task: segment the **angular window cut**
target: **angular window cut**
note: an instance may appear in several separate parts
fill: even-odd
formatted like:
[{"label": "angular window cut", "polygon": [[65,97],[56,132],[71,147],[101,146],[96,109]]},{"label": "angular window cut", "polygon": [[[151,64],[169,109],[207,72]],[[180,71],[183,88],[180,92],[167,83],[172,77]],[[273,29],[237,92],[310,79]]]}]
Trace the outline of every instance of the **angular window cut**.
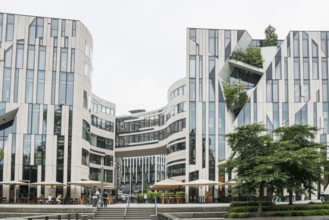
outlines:
[{"label": "angular window cut", "polygon": [[195,42],[196,42],[196,29],[189,29],[189,39]]}]

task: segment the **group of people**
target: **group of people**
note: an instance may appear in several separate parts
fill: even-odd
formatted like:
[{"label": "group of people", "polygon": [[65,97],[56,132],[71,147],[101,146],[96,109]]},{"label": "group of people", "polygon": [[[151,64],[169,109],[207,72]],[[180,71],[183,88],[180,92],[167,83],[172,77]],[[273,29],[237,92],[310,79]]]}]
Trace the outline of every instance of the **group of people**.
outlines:
[{"label": "group of people", "polygon": [[[108,205],[108,196],[109,196],[106,190],[103,194],[102,199],[103,199],[103,203],[104,207],[107,207]],[[95,193],[95,197],[96,195],[98,199],[100,199],[100,195],[101,197],[99,190],[97,189]]]},{"label": "group of people", "polygon": [[[64,199],[63,198],[62,194],[58,194],[58,195],[55,200],[54,200],[51,194],[48,194],[48,196],[46,200],[46,204],[51,204],[55,201],[57,205],[58,204],[68,203],[69,201],[69,195],[68,197],[67,193]],[[41,194],[39,198],[40,198],[40,202],[44,203],[43,202],[44,199],[45,201],[45,198],[43,194]]]}]

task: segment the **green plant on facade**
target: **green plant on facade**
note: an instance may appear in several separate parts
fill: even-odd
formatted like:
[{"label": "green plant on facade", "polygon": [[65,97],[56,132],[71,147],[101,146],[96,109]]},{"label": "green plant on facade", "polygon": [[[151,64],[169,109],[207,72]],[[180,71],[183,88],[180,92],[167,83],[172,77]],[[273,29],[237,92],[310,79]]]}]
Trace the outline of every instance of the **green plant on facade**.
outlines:
[{"label": "green plant on facade", "polygon": [[278,42],[278,36],[275,32],[276,28],[270,25],[265,29],[265,33],[266,39],[262,42],[262,46],[277,46]]},{"label": "green plant on facade", "polygon": [[231,59],[243,62],[256,67],[261,68],[263,67],[263,59],[261,53],[261,51],[259,47],[248,47],[245,51],[241,49],[234,51],[230,57],[230,59]]},{"label": "green plant on facade", "polygon": [[185,192],[181,191],[177,192],[176,191],[176,196],[180,197],[184,197],[185,196]]},{"label": "green plant on facade", "polygon": [[248,96],[245,90],[244,91],[244,86],[240,83],[236,83],[232,85],[227,84],[229,83],[224,83],[223,85],[224,89],[225,101],[228,109],[235,112],[236,111],[238,111],[244,106],[248,99]]}]

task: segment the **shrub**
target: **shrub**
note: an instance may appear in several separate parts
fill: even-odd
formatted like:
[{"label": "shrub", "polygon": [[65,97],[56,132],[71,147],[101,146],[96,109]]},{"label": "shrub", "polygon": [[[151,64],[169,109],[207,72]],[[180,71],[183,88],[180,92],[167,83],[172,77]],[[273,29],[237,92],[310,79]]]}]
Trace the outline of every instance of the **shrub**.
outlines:
[{"label": "shrub", "polygon": [[[249,206],[258,206],[258,202],[256,201],[249,201],[251,202],[246,201],[248,202],[232,202],[230,203],[230,207],[234,207]],[[264,201],[262,203],[263,206],[270,206],[274,204],[272,202]]]},{"label": "shrub", "polygon": [[228,109],[232,111],[237,110],[235,109],[240,109],[244,106],[248,99],[248,96],[242,84],[240,83],[236,83],[233,85],[229,85],[226,83],[223,84],[224,89],[225,101]]},{"label": "shrub", "polygon": [[247,218],[251,215],[248,213],[227,213],[223,216],[226,218]]},{"label": "shrub", "polygon": [[[257,206],[243,206],[241,207],[234,207],[230,209],[230,212],[236,212],[234,213],[240,212],[238,213],[245,212],[255,212],[259,209],[258,208]],[[264,206],[263,209],[264,211]]]},{"label": "shrub", "polygon": [[146,193],[147,195],[148,200],[149,199],[153,199],[154,197],[154,193],[152,192],[148,192]]},{"label": "shrub", "polygon": [[329,215],[329,210],[323,209],[319,209],[321,210],[295,210],[280,212],[274,213],[273,216],[282,216],[280,217],[287,216],[310,216],[325,215]]},{"label": "shrub", "polygon": [[248,47],[245,51],[241,49],[234,51],[230,57],[230,59],[233,59],[239,61],[261,68],[263,67],[263,61],[260,48],[256,47]]},{"label": "shrub", "polygon": [[138,200],[143,200],[144,198],[144,194],[138,194],[137,197]]},{"label": "shrub", "polygon": [[184,197],[185,196],[185,192],[181,191],[177,192],[176,191],[176,196]]}]

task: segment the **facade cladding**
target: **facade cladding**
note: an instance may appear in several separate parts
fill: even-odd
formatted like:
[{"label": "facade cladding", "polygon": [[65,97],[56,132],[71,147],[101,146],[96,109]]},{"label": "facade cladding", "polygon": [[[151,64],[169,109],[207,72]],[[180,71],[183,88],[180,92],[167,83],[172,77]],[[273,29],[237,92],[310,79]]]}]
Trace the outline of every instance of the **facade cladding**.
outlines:
[{"label": "facade cladding", "polygon": [[[115,110],[115,105],[92,94],[91,90],[92,50],[93,43],[91,35],[81,21],[18,15],[0,13],[0,89],[1,135],[0,148],[4,150],[4,156],[0,164],[0,181],[24,180],[28,182],[56,182],[66,183],[85,179],[89,180],[100,180],[101,163],[104,157],[105,182],[113,183],[114,140]],[[28,192],[34,197],[50,193],[54,196],[61,193],[78,199],[81,187],[73,186],[56,187],[56,192],[49,186],[44,187],[40,186],[20,186],[21,196],[27,196]],[[14,186],[0,184],[2,197],[12,198],[14,194]]]},{"label": "facade cladding", "polygon": [[[252,39],[245,30],[187,29],[187,60],[186,77],[174,83],[168,90],[168,102],[165,107],[152,111],[136,110],[125,116],[115,116],[115,105],[96,96],[91,92],[92,52],[93,44],[91,35],[81,21],[7,14],[0,14],[0,146],[4,151],[4,156],[0,162],[0,181],[25,180],[31,182],[57,181],[66,184],[70,182],[84,180],[101,180],[101,167],[104,167],[104,181],[115,184],[123,184],[124,189],[141,191],[145,183],[150,184],[168,178],[186,181],[205,179],[220,181],[226,181],[231,177],[219,176],[217,167],[231,155],[230,149],[225,140],[225,134],[232,132],[235,127],[257,122],[265,124],[270,132],[280,126],[305,123],[320,128],[315,140],[326,143],[329,129],[328,61],[329,45],[329,32],[293,31],[275,47],[260,47],[264,61],[262,69],[241,62],[229,59],[233,51],[259,45],[261,41]],[[233,84],[237,81],[242,83],[249,96],[240,111],[232,111],[227,108],[223,91],[223,83]],[[69,194],[72,198],[78,198],[82,192],[80,187],[69,185],[55,188],[38,186],[32,187],[20,186],[20,193],[35,196],[42,194],[55,193]],[[0,191],[2,197],[12,198],[14,193],[14,185],[2,185]],[[204,194],[205,190],[195,191],[191,189],[188,194]],[[206,190],[214,195],[215,190],[210,188]],[[123,158],[120,162],[114,163],[116,158]]]}]

